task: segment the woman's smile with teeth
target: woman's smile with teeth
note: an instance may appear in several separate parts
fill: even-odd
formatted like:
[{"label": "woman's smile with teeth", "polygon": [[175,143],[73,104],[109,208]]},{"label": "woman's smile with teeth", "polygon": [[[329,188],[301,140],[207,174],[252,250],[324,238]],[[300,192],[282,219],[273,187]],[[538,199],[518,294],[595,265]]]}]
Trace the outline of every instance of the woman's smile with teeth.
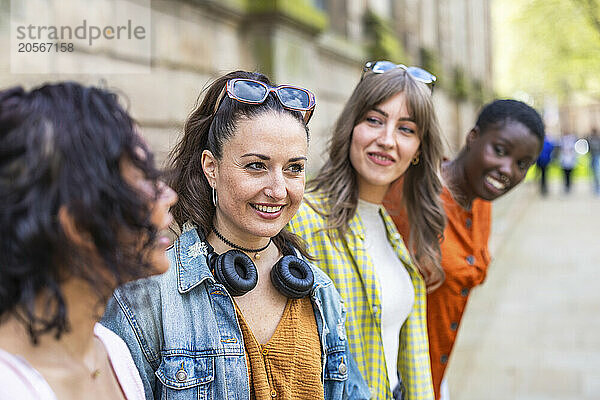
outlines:
[{"label": "woman's smile with teeth", "polygon": [[506,183],[500,181],[488,175],[488,176],[485,177],[486,182],[487,182],[491,185],[498,190],[503,190],[507,187]]},{"label": "woman's smile with teeth", "polygon": [[267,206],[256,204],[251,204],[252,207],[259,211],[267,213],[275,213],[280,211],[283,207],[283,205],[275,206]]},{"label": "woman's smile with teeth", "polygon": [[389,157],[378,154],[373,153],[369,153],[370,156],[376,159],[383,161],[391,161],[393,160]]}]

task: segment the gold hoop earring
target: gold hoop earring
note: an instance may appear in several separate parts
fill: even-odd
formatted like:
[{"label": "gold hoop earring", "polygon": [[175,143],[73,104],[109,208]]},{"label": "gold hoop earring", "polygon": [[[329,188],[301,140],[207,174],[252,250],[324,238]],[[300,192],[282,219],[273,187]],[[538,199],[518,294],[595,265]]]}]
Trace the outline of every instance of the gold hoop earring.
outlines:
[{"label": "gold hoop earring", "polygon": [[420,159],[419,160],[419,156],[418,153],[412,161],[411,160],[412,165],[416,165],[418,164]]}]

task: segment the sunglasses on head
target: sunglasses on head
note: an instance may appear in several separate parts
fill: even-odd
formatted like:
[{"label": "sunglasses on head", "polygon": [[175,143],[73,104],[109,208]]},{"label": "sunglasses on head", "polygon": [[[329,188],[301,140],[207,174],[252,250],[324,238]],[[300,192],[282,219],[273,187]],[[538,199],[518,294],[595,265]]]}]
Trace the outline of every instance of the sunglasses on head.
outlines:
[{"label": "sunglasses on head", "polygon": [[263,103],[271,92],[275,93],[276,97],[285,109],[297,111],[303,113],[304,122],[308,123],[313,113],[316,104],[314,94],[306,89],[300,87],[289,85],[280,85],[276,87],[269,86],[263,82],[251,79],[243,78],[237,78],[228,80],[224,91],[216,102],[215,113],[225,92],[228,97],[240,102],[250,104],[259,104]]},{"label": "sunglasses on head", "polygon": [[383,73],[396,68],[402,69],[414,79],[430,86],[432,91],[437,79],[433,74],[419,67],[412,66],[408,67],[403,64],[398,64],[388,61],[369,61],[364,65],[361,79],[364,77],[365,73],[369,71],[375,73]]}]

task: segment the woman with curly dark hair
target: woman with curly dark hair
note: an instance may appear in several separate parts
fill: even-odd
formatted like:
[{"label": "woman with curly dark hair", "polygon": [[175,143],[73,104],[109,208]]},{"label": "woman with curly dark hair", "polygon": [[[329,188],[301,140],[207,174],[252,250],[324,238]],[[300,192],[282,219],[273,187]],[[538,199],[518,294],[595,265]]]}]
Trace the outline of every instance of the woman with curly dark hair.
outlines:
[{"label": "woman with curly dark hair", "polygon": [[142,382],[124,342],[97,322],[113,290],[124,282],[165,271],[169,266],[164,252],[170,241],[161,231],[166,229],[172,220],[169,210],[178,196],[160,180],[151,154],[137,132],[136,124],[118,102],[117,96],[105,90],[68,82],[47,85],[28,91],[18,86],[0,92],[0,259],[0,399],[11,399],[140,399],[144,398]]}]

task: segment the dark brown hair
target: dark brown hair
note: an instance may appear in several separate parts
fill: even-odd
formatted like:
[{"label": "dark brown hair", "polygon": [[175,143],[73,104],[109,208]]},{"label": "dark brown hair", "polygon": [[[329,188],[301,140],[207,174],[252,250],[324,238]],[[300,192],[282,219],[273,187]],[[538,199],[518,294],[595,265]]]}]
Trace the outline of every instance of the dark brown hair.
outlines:
[{"label": "dark brown hair", "polygon": [[[271,85],[269,80],[264,74],[241,71],[235,71],[216,79],[208,88],[201,103],[190,115],[185,123],[183,136],[170,154],[170,166],[172,177],[169,183],[179,197],[178,203],[171,210],[180,229],[188,219],[197,226],[206,238],[211,231],[216,210],[212,200],[212,189],[203,171],[201,162],[203,150],[208,150],[220,161],[222,157],[224,144],[236,134],[237,124],[241,119],[252,119],[266,112],[273,111],[292,114],[304,128],[308,136],[308,129],[300,113],[285,109],[272,92],[262,104],[246,104],[229,98],[223,91],[228,80],[236,78],[253,79]],[[299,237],[283,228],[272,240],[282,252],[286,243],[290,243],[306,257],[310,258],[306,252],[304,243]]]},{"label": "dark brown hair", "polygon": [[[73,81],[41,86],[30,91],[15,87],[0,92],[0,280],[0,317],[13,313],[25,326],[33,342],[42,334],[51,333],[58,337],[69,330],[69,316],[61,285],[65,280],[74,277],[87,282],[92,289],[89,294],[104,304],[117,285],[150,275],[154,270],[148,257],[157,233],[151,222],[148,198],[132,187],[123,178],[120,163],[125,157],[156,185],[159,175],[154,166],[152,155],[137,133],[135,123],[119,103],[116,95],[103,89],[83,86]],[[89,238],[103,263],[90,263],[90,252],[69,240],[58,217],[59,209],[67,210],[79,230]],[[44,307],[36,307],[36,297],[44,295]],[[123,242],[123,231],[136,240]]]}]

